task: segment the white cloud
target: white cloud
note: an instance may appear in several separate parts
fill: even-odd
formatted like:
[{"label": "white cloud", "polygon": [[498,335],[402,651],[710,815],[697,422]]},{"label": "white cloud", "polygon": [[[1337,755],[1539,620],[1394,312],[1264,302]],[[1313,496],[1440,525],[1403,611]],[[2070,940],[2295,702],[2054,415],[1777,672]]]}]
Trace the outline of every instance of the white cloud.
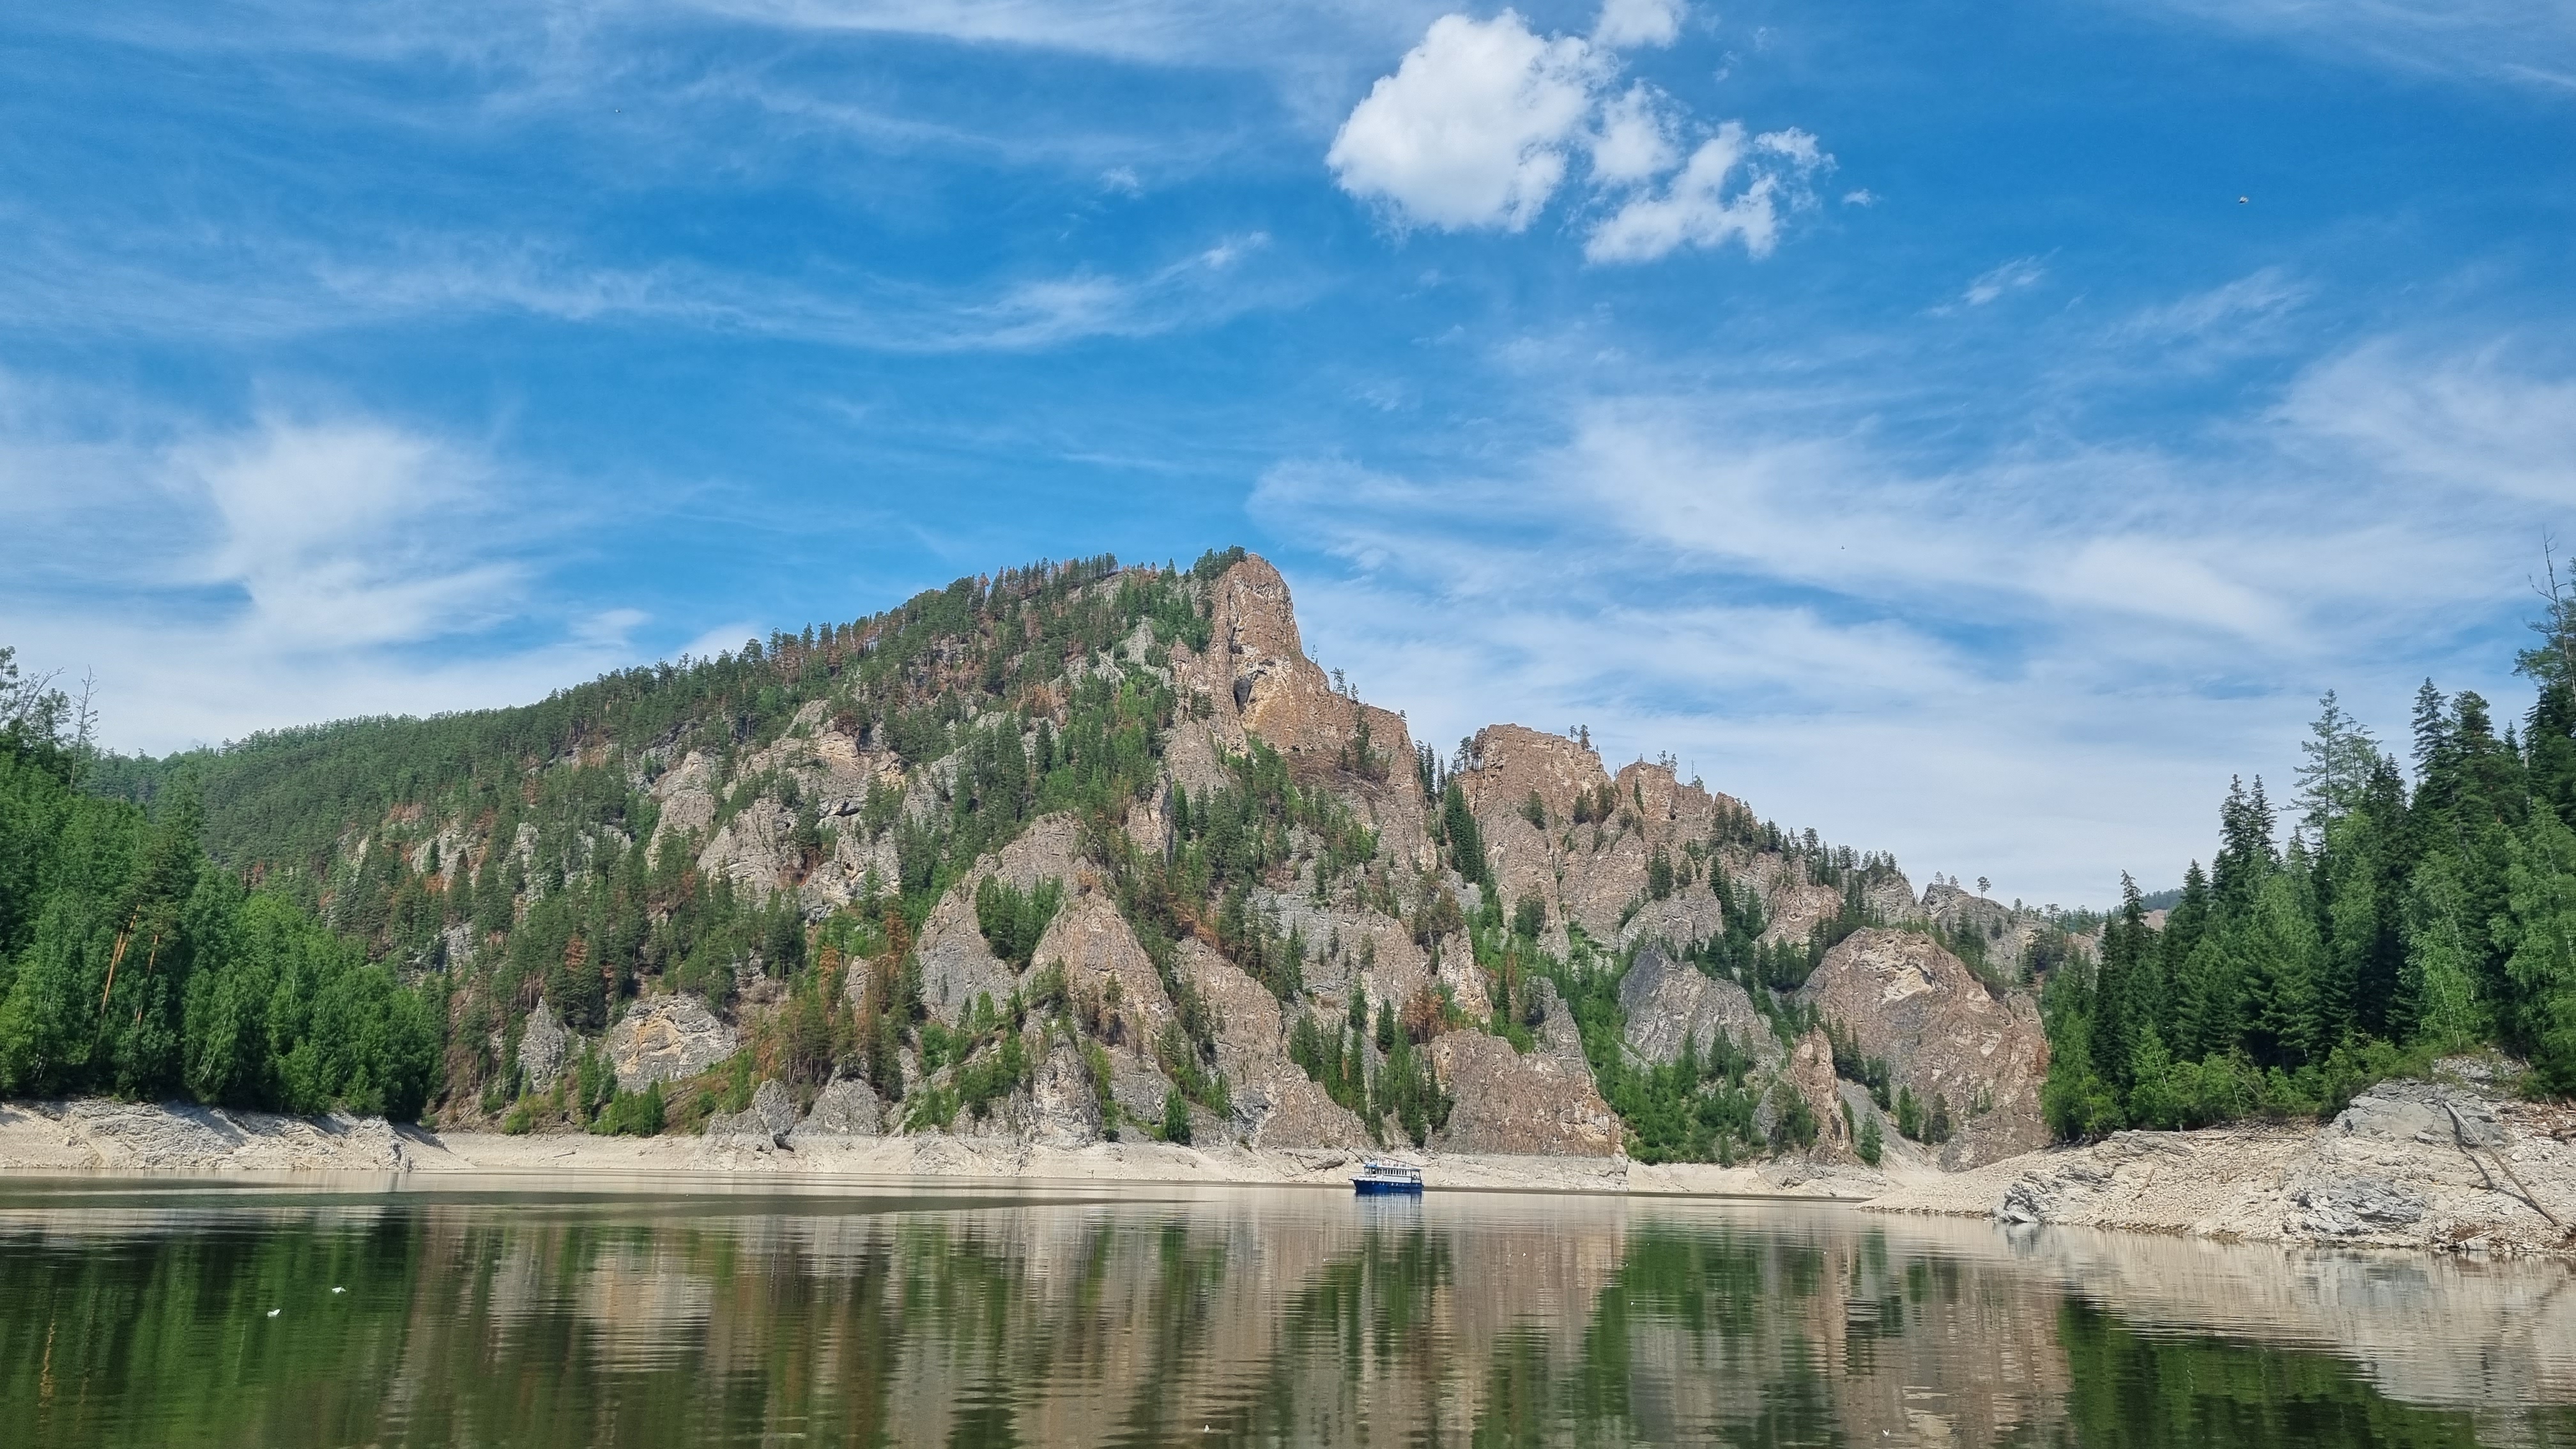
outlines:
[{"label": "white cloud", "polygon": [[1774,132],[1748,139],[1739,123],[1729,122],[1699,147],[1660,193],[1634,197],[1592,230],[1585,247],[1586,257],[1597,262],[1638,262],[1656,260],[1683,246],[1711,248],[1739,241],[1751,258],[1765,257],[1776,246],[1783,213],[1813,205],[1806,178],[1829,163],[1811,136],[1799,131]]},{"label": "white cloud", "polygon": [[1673,168],[1678,154],[1674,136],[1675,124],[1664,97],[1641,81],[1602,108],[1600,123],[1590,139],[1591,174],[1599,183],[1614,186],[1642,183]]},{"label": "white cloud", "polygon": [[[1785,215],[1814,205],[1808,179],[1833,164],[1812,135],[1792,127],[1751,136],[1740,121],[1726,121],[1711,133],[1691,122],[1672,98],[1642,81],[1620,88],[1619,48],[1668,44],[1677,37],[1683,8],[1677,0],[1610,0],[1591,38],[1539,36],[1511,9],[1483,23],[1461,14],[1444,15],[1352,111],[1325,156],[1340,186],[1352,195],[1383,204],[1399,222],[1450,229],[1525,230],[1557,191],[1578,148],[1589,156],[1586,183],[1596,199],[1616,204],[1613,213],[1590,227],[1585,250],[1591,262],[1650,262],[1685,246],[1711,248],[1740,241],[1749,257],[1765,257],[1776,245]],[[1684,160],[1684,136],[1705,136]]]},{"label": "white cloud", "polygon": [[1596,45],[1614,49],[1635,46],[1669,46],[1677,39],[1686,7],[1682,0],[1606,0],[1591,37]]},{"label": "white cloud", "polygon": [[1912,869],[1995,875],[2009,897],[2104,902],[2125,868],[2158,885],[2210,850],[2215,804],[2231,772],[2286,776],[2317,692],[2331,686],[2390,735],[2403,731],[2406,693],[2429,672],[2452,688],[2498,689],[2541,514],[2576,502],[2576,381],[2567,373],[2383,340],[2320,362],[2216,435],[2145,449],[2060,439],[1932,466],[1876,437],[1865,420],[1889,398],[1781,399],[1721,391],[1568,403],[1564,443],[1500,474],[1394,476],[1347,462],[1284,464],[1265,477],[1252,506],[1265,527],[1338,559],[1342,571],[1293,576],[1313,647],[1439,746],[1497,719],[1557,729],[1581,719],[1621,758],[1669,749],[1759,810],[1863,848],[1894,848]]},{"label": "white cloud", "polygon": [[2036,286],[2046,275],[2045,267],[2037,257],[2024,257],[2005,262],[1972,280],[1962,292],[1960,301],[1968,307],[1984,307],[2010,293]]},{"label": "white cloud", "polygon": [[1491,227],[1520,231],[1537,215],[1566,173],[1567,149],[1593,108],[1600,67],[1586,43],[1576,38],[1541,39],[1512,11],[1506,10],[1489,22],[1452,14],[1436,20],[1391,76],[1381,77],[1345,121],[1325,157],[1341,186],[1355,196],[1389,203],[1408,221],[1448,229]]},{"label": "white cloud", "polygon": [[2206,24],[2262,35],[2398,70],[2539,87],[2561,93],[2576,89],[2576,11],[2561,0],[2260,0],[2132,0],[2140,8],[2172,12]]},{"label": "white cloud", "polygon": [[236,340],[296,336],[401,319],[510,312],[575,324],[658,323],[716,332],[791,338],[863,350],[925,354],[1032,350],[1097,337],[1144,337],[1214,323],[1278,301],[1284,288],[1238,265],[1267,244],[1265,235],[1224,238],[1157,268],[1132,274],[1074,273],[935,290],[817,264],[801,276],[762,275],[679,263],[626,267],[590,262],[563,248],[475,235],[415,237],[400,245],[327,250],[301,239],[274,238],[250,247],[227,269],[101,261],[64,237],[0,253],[0,307],[21,322],[69,332],[118,331]]},{"label": "white cloud", "polygon": [[158,751],[314,720],[388,711],[426,712],[524,701],[633,656],[630,634],[647,621],[633,608],[583,608],[545,619],[526,551],[552,531],[547,499],[470,447],[369,416],[269,414],[241,427],[208,428],[175,418],[113,424],[85,438],[58,407],[0,413],[0,519],[28,564],[0,578],[0,637],[47,667],[97,671],[109,743]]}]

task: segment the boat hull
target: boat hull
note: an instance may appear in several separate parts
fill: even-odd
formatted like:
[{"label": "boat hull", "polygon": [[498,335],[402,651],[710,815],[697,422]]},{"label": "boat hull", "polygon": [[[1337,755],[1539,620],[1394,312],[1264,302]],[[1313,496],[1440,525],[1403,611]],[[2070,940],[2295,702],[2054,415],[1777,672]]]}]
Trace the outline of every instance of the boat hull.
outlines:
[{"label": "boat hull", "polygon": [[1357,1195],[1403,1195],[1418,1196],[1424,1190],[1419,1182],[1396,1181],[1359,1178],[1354,1180],[1354,1190]]}]

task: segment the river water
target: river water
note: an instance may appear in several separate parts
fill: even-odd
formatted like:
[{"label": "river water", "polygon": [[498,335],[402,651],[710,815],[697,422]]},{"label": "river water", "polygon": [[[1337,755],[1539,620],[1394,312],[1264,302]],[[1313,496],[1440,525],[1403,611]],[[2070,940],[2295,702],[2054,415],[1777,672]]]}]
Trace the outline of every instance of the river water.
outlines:
[{"label": "river water", "polygon": [[254,1184],[0,1180],[0,1444],[32,1446],[1332,1444],[2153,1445],[2576,1444],[2576,1285],[2566,1267],[2329,1254],[1871,1215],[1830,1205],[1436,1192],[1416,1203],[1293,1189],[884,1189],[472,1183]]}]

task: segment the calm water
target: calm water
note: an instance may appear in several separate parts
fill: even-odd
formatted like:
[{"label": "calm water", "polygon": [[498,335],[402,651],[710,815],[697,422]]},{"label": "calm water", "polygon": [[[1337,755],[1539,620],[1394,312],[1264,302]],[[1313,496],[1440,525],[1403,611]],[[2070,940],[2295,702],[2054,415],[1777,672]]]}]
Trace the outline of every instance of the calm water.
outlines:
[{"label": "calm water", "polygon": [[23,1445],[1661,1444],[2576,1444],[2576,1286],[2565,1269],[2329,1256],[1875,1217],[1836,1207],[1436,1193],[1417,1205],[1290,1190],[1023,1193],[673,1190],[677,1195],[441,1188],[360,1190],[89,1182],[0,1182],[0,1444]]}]

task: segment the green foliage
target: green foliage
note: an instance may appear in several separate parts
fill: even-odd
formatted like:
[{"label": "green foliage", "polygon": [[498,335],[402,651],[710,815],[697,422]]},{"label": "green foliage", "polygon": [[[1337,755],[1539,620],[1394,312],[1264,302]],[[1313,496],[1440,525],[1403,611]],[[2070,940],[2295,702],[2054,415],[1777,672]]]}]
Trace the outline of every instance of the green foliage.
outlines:
[{"label": "green foliage", "polygon": [[1877,1117],[1873,1115],[1862,1123],[1857,1134],[1855,1150],[1861,1161],[1872,1167],[1878,1166],[1882,1160],[1884,1147],[1883,1138]]},{"label": "green foliage", "polygon": [[2576,831],[2576,777],[2561,773],[2576,753],[2576,707],[2551,670],[2565,658],[2563,609],[2540,625],[2552,648],[2523,665],[2544,683],[2520,741],[2497,737],[2486,700],[2471,692],[2447,699],[2428,682],[2416,696],[2411,792],[2396,763],[2328,697],[2303,753],[2300,828],[2280,844],[2261,782],[2233,785],[2220,810],[2220,846],[2206,877],[2195,863],[2162,932],[2149,930],[2134,885],[2106,929],[2099,967],[2053,970],[2041,998],[2053,1052],[2042,1107],[2060,1137],[2086,1137],[2123,1126],[2188,1127],[2252,1116],[2331,1113],[2374,1079],[2427,1069],[2436,1055],[2489,1042],[2528,1059],[2541,1090],[2576,1093]]},{"label": "green foliage", "polygon": [[1051,877],[1040,881],[1027,894],[997,876],[987,876],[976,891],[975,906],[979,928],[995,955],[1019,972],[1028,969],[1040,938],[1062,904],[1062,882]]},{"label": "green foliage", "polygon": [[1189,1144],[1192,1140],[1192,1125],[1188,1104],[1180,1090],[1176,1088],[1167,1091],[1162,1115],[1161,1134],[1164,1141],[1179,1144]]},{"label": "green foliage", "polygon": [[143,1099],[188,1096],[210,1104],[303,1112],[337,1109],[415,1117],[439,1085],[442,1003],[409,987],[278,892],[246,892],[199,850],[200,813],[184,793],[165,798],[156,819],[134,804],[77,793],[57,752],[25,736],[0,755],[0,1095],[108,1094]]}]

